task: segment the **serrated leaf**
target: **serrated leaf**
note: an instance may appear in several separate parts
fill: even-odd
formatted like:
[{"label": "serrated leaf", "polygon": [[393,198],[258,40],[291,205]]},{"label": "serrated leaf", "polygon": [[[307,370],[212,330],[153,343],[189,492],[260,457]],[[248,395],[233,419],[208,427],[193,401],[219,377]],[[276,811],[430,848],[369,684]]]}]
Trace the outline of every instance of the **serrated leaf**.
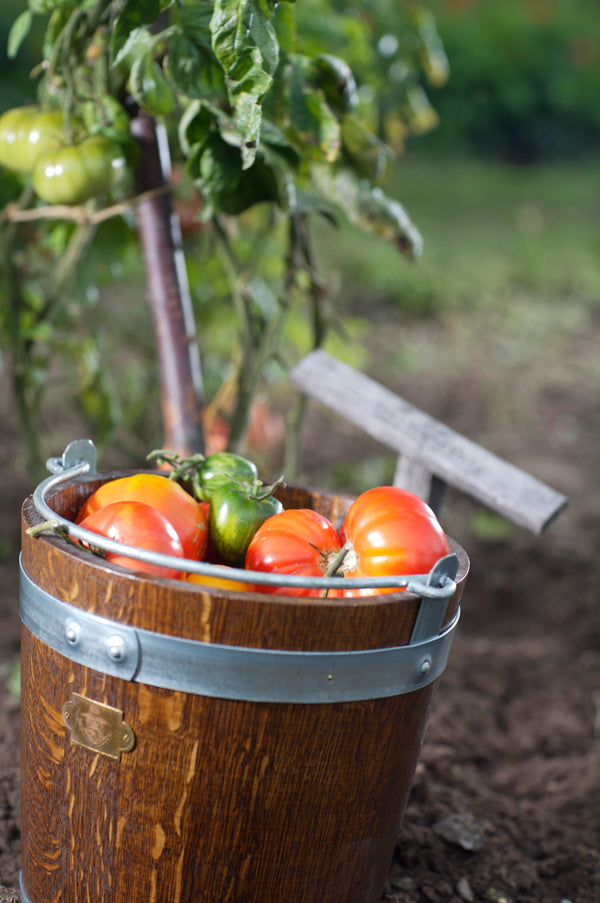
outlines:
[{"label": "serrated leaf", "polygon": [[238,215],[255,204],[267,201],[278,202],[279,196],[277,180],[273,171],[261,158],[257,158],[251,169],[243,170],[240,165],[240,149],[227,144],[218,134],[213,134],[207,142],[199,162],[199,186],[205,199],[208,203],[206,213],[221,212],[231,215]]},{"label": "serrated leaf", "polygon": [[33,17],[31,10],[27,9],[22,12],[14,21],[10,29],[7,42],[7,54],[10,59],[15,58],[24,40],[27,36],[32,25]]},{"label": "serrated leaf", "polygon": [[121,45],[118,51],[112,60],[112,65],[117,66],[126,61],[131,66],[135,61],[143,56],[151,50],[153,43],[153,37],[145,26],[141,26],[132,30]]},{"label": "serrated leaf", "polygon": [[210,25],[212,13],[212,2],[197,2],[193,4],[186,4],[179,8],[175,19],[177,30],[170,39],[165,71],[175,87],[184,95],[191,99],[202,99],[227,98],[224,75],[212,49]]},{"label": "serrated leaf", "polygon": [[292,133],[295,140],[301,144],[308,157],[316,160],[323,159],[333,163],[338,157],[341,147],[341,132],[339,120],[329,106],[322,91],[314,87],[311,80],[311,62],[307,57],[297,56],[292,58],[289,70],[289,114]]},{"label": "serrated leaf", "polygon": [[198,100],[193,100],[184,111],[179,121],[178,128],[178,136],[179,144],[183,153],[187,158],[192,154],[192,148],[205,141],[210,129],[210,119],[202,101]]},{"label": "serrated leaf", "polygon": [[126,0],[113,25],[111,45],[111,56],[114,61],[121,59],[124,47],[126,46],[132,32],[144,26],[149,26],[154,24],[162,12],[170,3],[165,0]]},{"label": "serrated leaf", "polygon": [[410,259],[417,259],[422,251],[423,239],[400,202],[386,196],[381,189],[372,187],[368,181],[359,178],[352,172],[346,169],[335,171],[330,167],[317,166],[313,168],[313,179],[323,197],[345,214],[348,220],[358,227],[393,244]]},{"label": "serrated leaf", "polygon": [[215,0],[214,9],[211,19],[212,46],[227,76],[234,84],[244,79],[257,63],[254,51],[259,50],[259,59],[265,72],[272,75],[277,65],[279,57],[279,49],[271,13],[267,12],[260,0]]},{"label": "serrated leaf", "polygon": [[272,9],[258,0],[216,0],[210,24],[213,50],[225,74],[228,94],[241,135],[242,166],[246,169],[253,165],[259,140],[262,115],[262,102],[272,83],[273,75],[279,61],[279,47],[272,19]]},{"label": "serrated leaf", "polygon": [[340,58],[329,54],[318,54],[312,62],[311,67],[316,86],[321,88],[328,102],[333,108],[342,112],[348,112],[356,109],[358,105],[358,93],[355,78],[348,64]]}]

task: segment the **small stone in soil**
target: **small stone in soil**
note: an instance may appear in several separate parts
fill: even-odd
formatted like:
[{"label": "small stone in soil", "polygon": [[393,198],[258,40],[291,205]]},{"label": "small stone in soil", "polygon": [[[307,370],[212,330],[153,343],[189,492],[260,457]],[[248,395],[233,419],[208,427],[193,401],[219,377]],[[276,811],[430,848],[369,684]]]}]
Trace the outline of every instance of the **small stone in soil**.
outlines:
[{"label": "small stone in soil", "polygon": [[473,891],[469,882],[467,878],[463,877],[457,883],[457,892],[462,899],[466,901],[466,903],[474,903],[475,897]]},{"label": "small stone in soil", "polygon": [[478,821],[471,813],[454,813],[443,817],[433,827],[433,831],[447,841],[456,844],[466,850],[471,851],[477,851],[483,849],[488,842],[492,827],[489,822]]}]

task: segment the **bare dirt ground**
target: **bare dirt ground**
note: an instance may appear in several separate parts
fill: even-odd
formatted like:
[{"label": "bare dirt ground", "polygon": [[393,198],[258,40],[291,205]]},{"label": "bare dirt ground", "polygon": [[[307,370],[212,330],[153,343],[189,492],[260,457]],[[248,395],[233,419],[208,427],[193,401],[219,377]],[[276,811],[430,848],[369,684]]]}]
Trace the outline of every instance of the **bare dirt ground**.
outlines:
[{"label": "bare dirt ground", "polygon": [[[420,764],[384,892],[386,903],[597,903],[600,899],[600,518],[600,419],[597,318],[592,310],[588,319],[539,353],[525,355],[509,366],[492,328],[485,330],[488,344],[473,346],[468,332],[442,336],[435,352],[431,354],[432,330],[427,324],[414,327],[413,340],[422,347],[422,366],[400,374],[373,363],[371,373],[432,414],[568,495],[570,506],[542,537],[483,518],[475,503],[450,492],[445,527],[467,550],[473,562],[460,623],[447,669],[441,679]],[[19,703],[7,682],[20,653],[16,571],[19,542],[19,505],[31,488],[22,468],[7,390],[2,395],[3,440],[0,450],[0,556],[0,881],[7,900],[16,900],[20,862],[19,803]],[[320,410],[313,410],[306,442],[309,458],[306,477],[314,483],[339,459],[363,461],[382,452],[376,445]]]}]

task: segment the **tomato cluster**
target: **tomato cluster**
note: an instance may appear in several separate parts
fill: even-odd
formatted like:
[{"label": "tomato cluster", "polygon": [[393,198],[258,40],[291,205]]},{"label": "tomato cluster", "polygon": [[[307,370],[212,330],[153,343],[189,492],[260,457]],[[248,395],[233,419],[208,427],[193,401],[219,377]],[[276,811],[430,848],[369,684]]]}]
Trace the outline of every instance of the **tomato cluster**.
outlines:
[{"label": "tomato cluster", "polygon": [[[101,485],[85,502],[76,516],[76,523],[83,528],[127,545],[191,560],[209,560],[230,566],[243,567],[247,548],[255,532],[266,519],[283,510],[282,504],[273,494],[276,485],[264,486],[258,477],[255,465],[247,459],[231,453],[223,452],[194,459],[193,495],[174,479],[182,470],[174,469],[170,476],[156,472],[140,473],[111,480]],[[168,569],[107,551],[105,555],[106,560],[143,572],[176,578],[186,577],[186,572],[177,568]],[[219,586],[231,584],[236,588],[250,588],[250,585],[214,578],[190,576],[190,581]],[[175,459],[167,454],[166,459],[173,465]],[[160,458],[161,453],[154,453],[150,457]],[[190,473],[184,465],[183,472]]]},{"label": "tomato cluster", "polygon": [[[335,576],[371,578],[427,573],[437,560],[449,552],[447,538],[433,511],[417,495],[397,487],[383,486],[364,491],[351,505],[339,531],[324,515],[310,509],[285,509],[274,493],[279,483],[265,487],[258,478],[255,465],[246,458],[226,452],[181,461],[170,453],[156,452],[149,456],[172,466],[170,475],[155,472],[139,473],[106,482],[90,496],[80,510],[75,521],[83,528],[132,546],[191,560],[205,560],[254,572],[252,581],[245,582],[201,574],[188,574],[177,567],[168,569],[106,551],[105,559],[142,572],[183,579],[202,586],[300,596],[356,597],[395,592],[394,588],[380,587],[328,589],[260,584],[255,572],[312,577]],[[191,491],[185,490],[176,477],[191,482]]]},{"label": "tomato cluster", "polygon": [[[396,487],[382,486],[365,491],[353,502],[339,531],[324,517],[309,509],[288,510],[268,520],[256,533],[246,554],[246,567],[252,570],[311,576],[341,576],[353,578],[383,577],[427,573],[439,558],[449,552],[447,538],[431,508],[413,493]],[[349,597],[374,595],[393,592],[402,588],[367,588],[330,589],[327,595]],[[285,587],[261,586],[261,591],[295,595],[323,596],[323,590]]]},{"label": "tomato cluster", "polygon": [[[47,110],[37,106],[12,108],[0,116],[0,165],[12,171],[31,176],[33,188],[40,199],[52,204],[74,205],[111,191],[121,183],[126,167],[126,160],[121,145],[100,134],[88,134],[81,125],[54,109]],[[75,136],[82,136],[76,141]]]}]

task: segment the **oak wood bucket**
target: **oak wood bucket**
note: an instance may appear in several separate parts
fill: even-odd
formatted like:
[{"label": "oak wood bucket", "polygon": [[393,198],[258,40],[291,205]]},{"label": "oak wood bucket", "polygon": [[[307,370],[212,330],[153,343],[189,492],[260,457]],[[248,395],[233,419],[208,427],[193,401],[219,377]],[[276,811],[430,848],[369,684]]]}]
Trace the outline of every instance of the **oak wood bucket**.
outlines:
[{"label": "oak wood bucket", "polygon": [[[459,561],[455,591],[447,607],[442,630],[405,662],[397,659],[410,641],[422,600],[410,591],[352,599],[312,599],[210,589],[118,569],[50,533],[33,538],[24,531],[41,520],[31,497],[23,505],[20,608],[22,619],[22,898],[25,903],[321,903],[373,903],[379,901],[428,722],[433,692],[446,661],[469,565],[464,549],[450,541]],[[312,507],[339,524],[351,499],[301,488],[281,490],[285,507]],[[89,493],[110,477],[97,475],[76,479],[47,498],[51,508],[71,520]],[[196,648],[207,657],[186,676],[186,664]],[[391,673],[391,688],[379,671]]]}]

